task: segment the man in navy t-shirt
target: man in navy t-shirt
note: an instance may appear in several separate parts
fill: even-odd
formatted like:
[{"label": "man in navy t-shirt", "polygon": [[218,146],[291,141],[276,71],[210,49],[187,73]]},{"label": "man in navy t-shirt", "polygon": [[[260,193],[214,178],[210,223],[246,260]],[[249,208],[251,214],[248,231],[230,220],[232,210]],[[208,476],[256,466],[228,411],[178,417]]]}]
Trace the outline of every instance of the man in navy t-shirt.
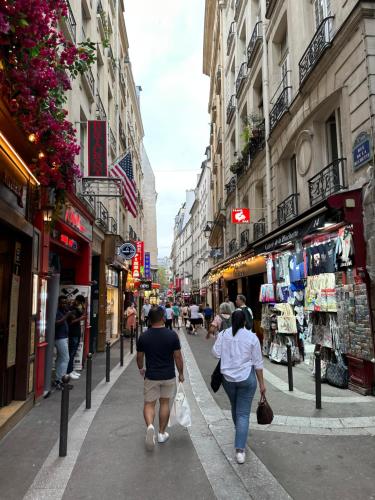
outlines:
[{"label": "man in navy t-shirt", "polygon": [[[155,407],[158,399],[160,404],[159,415],[159,424],[158,443],[165,443],[170,435],[165,431],[169,419],[170,409],[170,399],[174,396],[176,388],[175,371],[175,363],[179,373],[179,381],[184,382],[183,369],[183,360],[179,338],[175,331],[165,328],[164,319],[164,310],[160,307],[150,309],[149,316],[150,328],[143,333],[139,338],[137,346],[137,363],[140,373],[144,378],[144,418],[147,426],[146,437],[146,449],[153,450],[155,443],[155,431],[153,423],[155,416]],[[146,369],[144,369],[144,357],[146,357]]]}]

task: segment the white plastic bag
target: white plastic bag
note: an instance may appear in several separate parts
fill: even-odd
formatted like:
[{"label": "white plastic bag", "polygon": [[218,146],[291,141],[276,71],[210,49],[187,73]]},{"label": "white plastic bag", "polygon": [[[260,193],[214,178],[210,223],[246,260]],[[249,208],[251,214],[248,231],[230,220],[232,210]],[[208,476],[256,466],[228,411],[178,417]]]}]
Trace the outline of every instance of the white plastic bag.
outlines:
[{"label": "white plastic bag", "polygon": [[174,401],[172,405],[168,426],[171,427],[174,425],[179,424],[185,427],[191,427],[191,413],[190,409],[182,383],[179,383],[176,395]]}]

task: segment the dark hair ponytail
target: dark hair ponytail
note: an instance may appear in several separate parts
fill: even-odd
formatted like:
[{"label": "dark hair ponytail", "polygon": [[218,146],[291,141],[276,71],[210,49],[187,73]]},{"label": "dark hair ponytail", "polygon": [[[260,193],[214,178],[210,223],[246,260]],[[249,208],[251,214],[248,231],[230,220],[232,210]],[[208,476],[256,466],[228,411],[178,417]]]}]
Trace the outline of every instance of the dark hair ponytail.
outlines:
[{"label": "dark hair ponytail", "polygon": [[244,328],[246,319],[244,312],[241,310],[235,310],[232,314],[232,335],[235,336],[239,329]]}]

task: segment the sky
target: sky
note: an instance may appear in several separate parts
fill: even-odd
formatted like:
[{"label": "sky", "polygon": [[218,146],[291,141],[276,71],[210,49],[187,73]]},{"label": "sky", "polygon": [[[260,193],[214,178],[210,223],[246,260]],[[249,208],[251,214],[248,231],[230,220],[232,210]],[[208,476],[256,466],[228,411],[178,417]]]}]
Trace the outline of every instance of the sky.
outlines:
[{"label": "sky", "polygon": [[195,187],[206,147],[209,142],[209,117],[208,112],[209,78],[202,74],[204,10],[204,0],[163,0],[159,2],[152,0],[125,0],[125,20],[128,34],[130,59],[136,85],[142,86],[141,101],[141,109],[145,135],[144,142],[156,179],[156,189],[158,193],[157,210],[158,238],[159,257],[169,256],[173,237],[174,218],[185,199],[185,190]]}]

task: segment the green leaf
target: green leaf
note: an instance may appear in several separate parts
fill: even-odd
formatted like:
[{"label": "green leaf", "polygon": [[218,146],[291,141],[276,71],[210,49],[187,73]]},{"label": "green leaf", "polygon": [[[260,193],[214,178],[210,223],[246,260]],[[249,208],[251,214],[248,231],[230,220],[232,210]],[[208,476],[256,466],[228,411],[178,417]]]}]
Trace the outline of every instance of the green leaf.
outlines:
[{"label": "green leaf", "polygon": [[25,27],[29,26],[29,22],[25,19],[24,18],[20,19],[18,23],[20,25],[18,26]]}]

